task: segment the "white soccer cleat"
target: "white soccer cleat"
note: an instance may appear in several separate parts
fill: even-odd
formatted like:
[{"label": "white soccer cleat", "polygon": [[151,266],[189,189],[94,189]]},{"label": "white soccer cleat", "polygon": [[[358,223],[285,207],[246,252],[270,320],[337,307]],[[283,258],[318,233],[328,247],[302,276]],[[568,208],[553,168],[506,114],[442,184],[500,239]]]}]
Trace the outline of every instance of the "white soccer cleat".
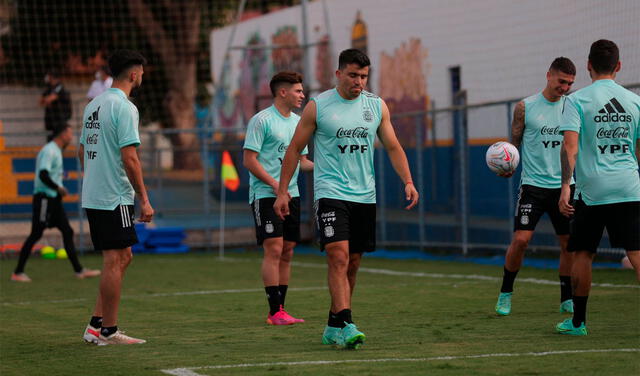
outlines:
[{"label": "white soccer cleat", "polygon": [[99,346],[108,345],[122,345],[137,344],[141,344],[146,343],[146,340],[134,338],[126,335],[121,331],[119,330],[109,336],[100,335],[98,344]]},{"label": "white soccer cleat", "polygon": [[99,344],[100,342],[100,328],[95,328],[88,324],[85,330],[83,337],[84,341],[88,343],[92,343]]},{"label": "white soccer cleat", "polygon": [[19,274],[13,273],[11,277],[11,281],[18,282],[28,282],[26,283],[33,281],[24,273],[17,273]]}]

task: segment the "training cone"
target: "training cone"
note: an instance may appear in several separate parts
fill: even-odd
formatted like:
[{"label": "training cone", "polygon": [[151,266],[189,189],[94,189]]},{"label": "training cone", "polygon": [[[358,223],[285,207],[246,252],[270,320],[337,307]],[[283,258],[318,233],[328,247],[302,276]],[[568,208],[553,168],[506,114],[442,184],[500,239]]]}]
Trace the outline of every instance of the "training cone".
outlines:
[{"label": "training cone", "polygon": [[56,258],[59,259],[67,259],[68,257],[66,250],[63,248],[59,249],[58,249],[56,253]]},{"label": "training cone", "polygon": [[56,257],[56,251],[54,247],[49,246],[45,246],[40,249],[40,251],[42,258],[49,259],[55,259]]}]

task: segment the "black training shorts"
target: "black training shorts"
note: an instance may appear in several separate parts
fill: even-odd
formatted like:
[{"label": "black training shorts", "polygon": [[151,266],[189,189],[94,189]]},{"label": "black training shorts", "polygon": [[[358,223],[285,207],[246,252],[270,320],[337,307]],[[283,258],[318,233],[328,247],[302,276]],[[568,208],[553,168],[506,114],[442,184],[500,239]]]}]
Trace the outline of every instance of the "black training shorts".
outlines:
[{"label": "black training shorts", "polygon": [[299,243],[300,239],[300,197],[295,197],[289,201],[289,210],[290,214],[286,216],[284,221],[279,218],[275,213],[273,206],[277,198],[269,197],[254,200],[251,206],[253,213],[257,242],[258,245],[262,245],[265,239],[281,237],[286,241]]},{"label": "black training shorts", "polygon": [[333,242],[349,240],[349,252],[353,253],[374,252],[376,244],[376,204],[360,203],[342,200],[326,198],[321,198],[315,202],[316,219],[319,242],[323,251],[326,245]]},{"label": "black training shorts", "polygon": [[119,205],[113,210],[86,209],[87,216],[90,228],[91,237],[95,250],[111,250],[127,248],[138,243],[138,240],[134,226],[134,205]]},{"label": "black training shorts", "polygon": [[[522,185],[520,189],[515,215],[514,226],[514,231],[523,230],[534,231],[542,215],[546,212],[549,216],[555,231],[556,235],[568,235],[570,231],[569,224],[569,219],[560,213],[558,203],[560,196],[561,189],[543,188],[530,185]],[[574,185],[571,185],[571,197],[573,197]]]}]

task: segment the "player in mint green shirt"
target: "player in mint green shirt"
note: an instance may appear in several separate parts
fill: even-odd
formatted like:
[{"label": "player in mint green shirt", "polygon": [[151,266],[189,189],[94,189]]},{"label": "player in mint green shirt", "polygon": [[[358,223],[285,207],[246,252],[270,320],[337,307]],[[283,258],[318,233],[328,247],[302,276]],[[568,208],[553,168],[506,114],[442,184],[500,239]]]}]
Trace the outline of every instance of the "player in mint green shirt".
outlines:
[{"label": "player in mint green shirt", "polygon": [[140,142],[138,135],[138,110],[128,98],[132,89],[141,86],[146,59],[136,51],[118,50],[109,57],[109,67],[113,76],[112,87],[92,100],[84,110],[79,153],[84,172],[82,192],[82,206],[86,211],[94,249],[102,251],[103,259],[103,277],[93,315],[85,330],[83,339],[88,342],[100,344],[127,344],[144,343],[145,341],[125,335],[117,329],[117,317],[122,279],[132,257],[131,246],[138,242],[134,226],[134,191],[138,196],[141,212],[139,220],[143,222],[151,222],[153,213],[143,181],[141,166],[136,149]]},{"label": "player in mint green shirt", "polygon": [[244,166],[250,171],[250,183],[249,202],[252,208],[256,230],[257,244],[263,246],[264,253],[261,271],[270,311],[267,316],[267,323],[273,325],[288,325],[305,321],[293,317],[284,309],[284,305],[290,277],[290,265],[295,245],[300,241],[300,202],[297,181],[298,170],[313,171],[313,163],[306,158],[307,150],[303,151],[293,177],[288,186],[288,193],[292,200],[292,211],[283,220],[276,215],[273,208],[280,177],[281,164],[300,118],[293,110],[301,107],[304,96],[302,82],[302,77],[299,73],[284,71],[273,76],[270,83],[271,92],[274,98],[273,105],[253,116],[249,122],[244,145]]},{"label": "player in mint green shirt", "polygon": [[[574,281],[574,317],[556,325],[556,329],[560,334],[586,335],[586,307],[591,285],[591,266],[605,227],[612,247],[624,248],[640,282],[640,177],[638,173],[638,148],[640,141],[640,97],[619,85],[614,80],[621,67],[618,46],[610,40],[598,40],[591,45],[588,63],[588,69],[593,83],[569,96],[565,104],[563,123],[560,128],[564,135],[564,144],[561,152],[562,170],[562,191],[558,206],[564,215],[573,217],[568,250],[575,253],[572,277]],[[575,168],[576,176],[575,205],[570,203],[570,183]]]},{"label": "player in mint green shirt", "polygon": [[78,260],[73,237],[74,233],[71,227],[64,208],[63,197],[69,193],[63,184],[63,158],[62,151],[73,141],[73,132],[68,124],[53,130],[53,138],[41,149],[37,156],[34,183],[34,193],[32,203],[32,221],[31,232],[22,246],[17,265],[11,277],[12,282],[31,282],[30,278],[23,272],[34,245],[42,236],[44,231],[48,228],[55,227],[59,229],[63,237],[63,242],[68,258],[72,265],[78,279],[100,276],[100,270],[84,269]]},{"label": "player in mint green shirt", "polygon": [[[497,314],[505,316],[510,314],[514,281],[522,264],[528,244],[533,236],[537,223],[544,214],[548,214],[554,228],[560,247],[559,277],[560,281],[560,312],[573,312],[571,281],[572,254],[566,251],[569,238],[569,220],[560,213],[557,203],[560,196],[561,176],[559,151],[562,143],[562,136],[559,131],[562,120],[562,110],[566,99],[565,95],[570,89],[575,79],[576,69],[572,61],[565,57],[558,57],[552,62],[546,75],[547,83],[543,91],[519,101],[515,108],[512,126],[512,143],[521,149],[522,167],[522,180],[516,208],[512,241],[505,256],[502,285],[495,309]],[[513,173],[500,175],[510,177]]]},{"label": "player in mint green shirt", "polygon": [[418,200],[418,193],[413,184],[405,152],[397,139],[391,123],[389,110],[383,100],[375,95],[364,91],[368,79],[370,62],[365,54],[355,48],[341,51],[336,77],[338,84],[336,88],[322,93],[307,104],[284,159],[277,198],[274,209],[281,218],[290,212],[288,186],[294,173],[300,154],[313,135],[314,142],[314,188],[317,224],[321,244],[327,253],[329,290],[332,299],[328,323],[322,337],[323,344],[336,344],[350,348],[356,348],[364,342],[365,336],[353,323],[351,309],[351,297],[355,287],[357,273],[363,252],[375,251],[376,209],[375,204],[374,145],[376,134],[387,151],[392,164],[405,186],[405,198],[411,202],[406,209],[414,207]]}]

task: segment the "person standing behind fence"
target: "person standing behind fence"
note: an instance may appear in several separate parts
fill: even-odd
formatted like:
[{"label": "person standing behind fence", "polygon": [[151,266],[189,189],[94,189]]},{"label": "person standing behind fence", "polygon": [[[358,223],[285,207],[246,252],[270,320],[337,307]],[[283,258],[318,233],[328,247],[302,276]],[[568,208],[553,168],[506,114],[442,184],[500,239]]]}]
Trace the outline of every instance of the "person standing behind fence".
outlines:
[{"label": "person standing behind fence", "polygon": [[[610,40],[598,40],[591,45],[588,61],[588,69],[592,84],[571,94],[567,99],[563,113],[563,121],[560,128],[565,140],[561,151],[562,179],[562,190],[558,205],[561,212],[567,216],[573,215],[568,251],[574,252],[574,262],[572,272],[575,310],[573,317],[557,324],[557,333],[582,336],[587,335],[586,320],[586,307],[592,279],[592,264],[605,227],[612,247],[624,248],[636,272],[636,277],[640,282],[640,177],[638,173],[640,154],[640,96],[618,85],[614,80],[621,67],[618,46]],[[575,204],[571,204],[570,182],[575,168],[576,175]],[[618,307],[611,307],[613,315]]]},{"label": "person standing behind fence", "polygon": [[86,95],[89,102],[112,86],[113,78],[109,75],[108,66],[101,66],[95,74],[95,79],[92,83]]},{"label": "person standing behind fence", "polygon": [[288,189],[291,198],[289,215],[282,220],[275,214],[273,206],[279,182],[282,161],[300,117],[291,110],[301,107],[304,97],[302,82],[302,77],[299,73],[286,71],[275,74],[270,82],[270,88],[274,98],[273,105],[253,116],[249,122],[245,139],[243,164],[250,171],[250,184],[249,201],[252,208],[256,230],[257,244],[263,246],[264,253],[261,271],[270,311],[267,316],[267,323],[273,325],[288,325],[305,321],[291,316],[284,308],[290,275],[290,264],[296,243],[300,242],[300,200],[297,179],[298,170],[313,171],[313,163],[307,159],[307,148],[303,151]]},{"label": "person standing behind fence", "polygon": [[141,86],[146,60],[140,53],[128,50],[118,50],[109,57],[109,67],[114,77],[113,86],[97,97],[86,106],[83,117],[83,124],[79,154],[84,172],[82,191],[82,206],[86,211],[94,249],[103,252],[103,271],[98,296],[93,315],[83,334],[83,340],[101,345],[146,343],[144,340],[131,337],[118,330],[117,319],[122,280],[125,272],[132,259],[131,246],[138,242],[134,226],[134,192],[138,196],[141,212],[139,221],[150,222],[154,214],[144,184],[141,166],[136,149],[140,144],[138,131],[139,115],[136,106],[127,99],[132,89]]},{"label": "person standing behind fence", "polygon": [[290,213],[288,188],[301,153],[312,136],[314,137],[314,185],[316,216],[321,246],[327,252],[328,278],[331,301],[328,323],[322,337],[323,344],[335,344],[348,348],[356,348],[364,342],[365,336],[352,322],[351,299],[355,286],[357,273],[363,253],[375,251],[376,229],[376,200],[374,158],[376,134],[385,147],[392,164],[404,185],[405,198],[411,202],[406,209],[414,207],[418,201],[418,193],[413,184],[406,155],[396,136],[390,120],[390,113],[384,101],[377,96],[364,90],[368,79],[370,62],[368,56],[355,48],[341,51],[337,74],[338,86],[320,94],[307,104],[283,162],[276,202],[274,206],[277,215],[282,218]]},{"label": "person standing behind fence", "polygon": [[[511,303],[514,281],[523,261],[526,250],[539,220],[545,212],[549,215],[560,245],[559,277],[560,281],[560,312],[573,312],[571,285],[571,276],[572,256],[567,250],[569,235],[569,219],[563,216],[558,209],[557,202],[560,196],[561,174],[559,149],[562,143],[562,137],[559,132],[562,116],[562,110],[566,97],[564,96],[570,89],[575,80],[576,70],[572,61],[565,57],[558,57],[553,61],[546,74],[547,83],[543,91],[517,103],[514,113],[512,125],[512,143],[521,149],[523,163],[521,185],[516,206],[513,237],[505,257],[503,280],[495,310],[498,315],[509,315],[511,311]],[[509,178],[512,173],[500,175]]]},{"label": "person standing behind fence", "polygon": [[47,141],[52,141],[54,133],[57,133],[57,129],[65,127],[72,114],[72,106],[70,94],[64,87],[60,74],[55,70],[50,70],[46,75],[44,79],[47,86],[40,98],[39,102],[40,106],[45,108],[44,123],[45,121],[45,131],[47,131]]},{"label": "person standing behind fence", "polygon": [[30,278],[23,272],[34,245],[42,236],[45,228],[57,227],[63,235],[63,242],[66,252],[75,272],[76,277],[80,279],[99,276],[101,271],[83,268],[77,257],[74,241],[74,234],[66,214],[63,203],[63,197],[69,193],[63,184],[63,160],[62,151],[73,141],[73,133],[70,126],[66,126],[57,128],[52,140],[43,147],[37,155],[34,185],[34,194],[32,204],[32,221],[31,232],[22,247],[17,265],[11,277],[11,281],[22,282],[31,282]]}]

